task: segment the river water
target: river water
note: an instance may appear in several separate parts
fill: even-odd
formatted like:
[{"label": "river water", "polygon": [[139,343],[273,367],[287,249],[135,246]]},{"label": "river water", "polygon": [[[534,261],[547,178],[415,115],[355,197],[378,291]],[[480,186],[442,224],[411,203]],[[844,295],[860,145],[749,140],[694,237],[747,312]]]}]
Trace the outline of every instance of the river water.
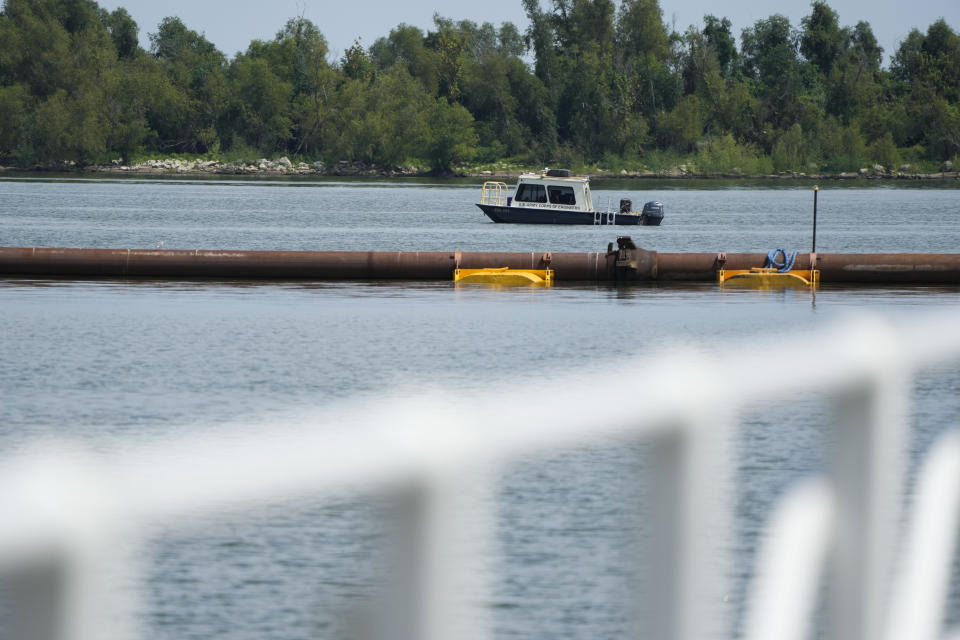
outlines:
[{"label": "river water", "polygon": [[[817,291],[733,291],[710,284],[634,287],[562,285],[547,289],[491,289],[439,283],[248,282],[0,279],[0,463],[40,439],[67,439],[97,450],[122,450],[128,443],[201,431],[266,428],[340,404],[371,403],[384,394],[411,394],[426,386],[458,393],[479,383],[513,377],[549,384],[550,378],[584,370],[584,393],[602,393],[602,364],[680,344],[706,348],[773,332],[814,332],[850,315],[868,314],[907,323],[913,313],[960,304],[960,287],[821,288]],[[559,227],[491,224],[473,204],[479,194],[478,182],[288,180],[102,179],[9,177],[0,180],[0,245],[179,249],[597,251],[626,232],[642,247],[662,251],[728,251],[809,250],[813,193],[809,184],[614,182],[593,184],[595,200],[601,208],[624,197],[665,202],[666,216],[660,228]],[[201,529],[156,531],[140,617],[147,639],[297,639],[337,636],[338,611],[355,608],[375,585],[376,505],[358,498],[284,505],[214,521]],[[621,638],[630,626],[622,598],[634,578],[622,569],[631,544],[627,509],[636,452],[602,446],[518,463],[502,478],[497,526],[502,558],[490,608],[497,638]],[[821,184],[816,248],[822,252],[956,252],[960,244],[960,191],[954,185],[856,186]],[[741,457],[737,494],[734,588],[727,600],[733,618],[739,615],[755,542],[771,504],[796,480],[821,467],[820,409],[803,403],[795,407],[758,410],[746,416],[736,444]],[[958,416],[960,380],[953,369],[919,378],[910,453],[913,460]],[[765,375],[788,375],[789,363],[772,363]],[[950,618],[960,618],[955,598]]]}]

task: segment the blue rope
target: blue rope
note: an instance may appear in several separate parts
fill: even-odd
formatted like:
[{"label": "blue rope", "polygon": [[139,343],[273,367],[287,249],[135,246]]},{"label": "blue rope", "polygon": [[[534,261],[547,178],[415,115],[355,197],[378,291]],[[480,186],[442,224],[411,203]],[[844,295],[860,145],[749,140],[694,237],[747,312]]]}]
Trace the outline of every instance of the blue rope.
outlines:
[{"label": "blue rope", "polygon": [[[777,268],[779,273],[785,273],[790,271],[793,267],[798,252],[795,251],[788,255],[784,249],[780,248],[769,251],[764,266],[765,268],[770,267]],[[778,255],[783,257],[782,261],[777,260]]]}]

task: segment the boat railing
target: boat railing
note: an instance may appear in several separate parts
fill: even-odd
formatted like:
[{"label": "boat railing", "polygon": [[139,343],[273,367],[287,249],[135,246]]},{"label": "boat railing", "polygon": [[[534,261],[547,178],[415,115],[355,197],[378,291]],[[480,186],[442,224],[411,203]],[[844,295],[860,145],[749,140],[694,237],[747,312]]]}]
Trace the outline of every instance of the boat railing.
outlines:
[{"label": "boat railing", "polygon": [[491,181],[486,181],[482,187],[480,204],[485,204],[497,206],[507,206],[508,202],[508,186],[505,182]]},{"label": "boat railing", "polygon": [[605,210],[594,209],[594,225],[616,225],[616,213],[611,206],[611,201],[608,195]]},{"label": "boat railing", "polygon": [[[0,467],[0,580],[0,598],[20,590],[31,605],[10,609],[0,636],[10,640],[109,640],[138,637],[126,624],[136,606],[128,601],[145,546],[122,543],[147,539],[153,532],[198,527],[215,512],[257,512],[265,502],[367,493],[391,497],[397,507],[389,541],[400,563],[378,599],[372,637],[435,640],[492,637],[489,616],[505,596],[491,596],[489,568],[497,566],[495,548],[510,541],[496,536],[496,484],[505,465],[558,453],[609,445],[645,461],[638,476],[650,535],[630,558],[644,568],[648,591],[623,594],[625,616],[658,640],[686,640],[735,637],[757,640],[811,637],[814,621],[822,621],[818,637],[834,640],[928,640],[957,636],[943,630],[960,513],[960,436],[953,430],[940,435],[920,463],[906,511],[906,452],[911,449],[907,416],[915,376],[934,366],[945,394],[915,394],[918,402],[955,395],[960,355],[960,310],[906,318],[902,325],[866,319],[804,335],[713,348],[708,352],[685,350],[608,365],[602,393],[584,392],[582,372],[552,376],[532,394],[529,381],[401,397],[285,427],[128,444],[99,454],[70,452],[62,447],[8,456]],[[827,458],[823,471],[783,491],[757,544],[753,572],[745,603],[729,603],[735,507],[732,476],[753,473],[740,456],[735,419],[740,410],[800,401],[812,414]],[[728,618],[736,607],[744,608],[742,633],[733,632]],[[609,509],[638,509],[629,501]],[[919,405],[918,420],[932,413]]]},{"label": "boat railing", "polygon": [[608,206],[606,210],[602,211],[597,209],[593,211],[594,214],[593,225],[616,225],[616,212],[614,211]]}]

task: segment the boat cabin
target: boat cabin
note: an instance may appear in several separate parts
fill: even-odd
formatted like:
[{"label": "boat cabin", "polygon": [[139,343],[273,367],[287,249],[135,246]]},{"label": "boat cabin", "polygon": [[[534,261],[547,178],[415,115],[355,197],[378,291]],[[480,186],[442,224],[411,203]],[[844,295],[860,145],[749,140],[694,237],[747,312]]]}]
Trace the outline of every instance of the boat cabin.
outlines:
[{"label": "boat cabin", "polygon": [[510,197],[506,183],[496,182],[488,182],[483,185],[481,203],[524,208],[594,212],[588,177],[572,177],[569,170],[546,170],[540,173],[523,174],[519,176],[514,196]]}]

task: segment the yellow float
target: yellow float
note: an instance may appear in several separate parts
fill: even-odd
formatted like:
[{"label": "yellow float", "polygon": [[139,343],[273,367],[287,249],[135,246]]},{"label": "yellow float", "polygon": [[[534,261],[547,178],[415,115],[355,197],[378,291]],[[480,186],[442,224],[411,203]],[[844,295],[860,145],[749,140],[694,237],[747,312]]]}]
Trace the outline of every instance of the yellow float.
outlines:
[{"label": "yellow float", "polygon": [[513,269],[506,267],[500,268],[460,269],[454,270],[454,283],[477,283],[510,286],[553,286],[553,270]]},{"label": "yellow float", "polygon": [[811,286],[816,287],[819,283],[819,270],[793,270],[786,272],[779,272],[777,268],[770,267],[766,268],[753,268],[746,270],[718,270],[718,283],[749,287],[762,288],[797,287]]}]

